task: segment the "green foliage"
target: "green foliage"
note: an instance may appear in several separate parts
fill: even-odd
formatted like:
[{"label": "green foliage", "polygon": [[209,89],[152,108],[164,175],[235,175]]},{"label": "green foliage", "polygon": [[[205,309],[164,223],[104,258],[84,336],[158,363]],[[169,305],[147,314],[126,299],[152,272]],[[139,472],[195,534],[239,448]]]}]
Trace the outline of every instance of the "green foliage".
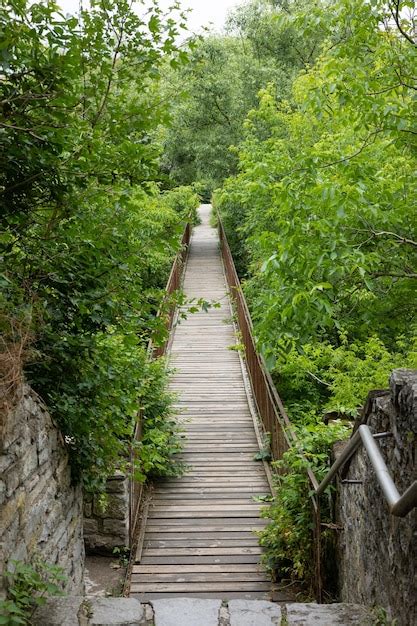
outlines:
[{"label": "green foliage", "polygon": [[183,464],[175,459],[175,455],[181,451],[183,442],[180,429],[172,414],[172,397],[166,390],[168,376],[164,361],[160,359],[148,363],[148,375],[143,375],[141,392],[139,397],[142,423],[142,434],[141,441],[136,444],[136,449],[138,461],[134,470],[136,479],[140,481],[150,478],[173,477],[181,474],[184,469]]},{"label": "green foliage", "polygon": [[[415,251],[416,247],[415,194],[415,146],[409,123],[415,104],[414,87],[399,84],[395,72],[410,73],[415,61],[415,49],[392,32],[375,28],[378,21],[375,7],[358,2],[355,11],[351,3],[340,2],[334,13],[322,17],[336,31],[344,21],[353,34],[335,46],[322,45],[322,54],[313,68],[300,74],[294,83],[292,103],[277,103],[272,87],[261,92],[259,108],[249,115],[246,125],[246,139],[240,148],[240,174],[229,181],[217,197],[217,202],[232,233],[232,245],[238,249],[242,238],[249,260],[245,267],[255,278],[248,282],[246,289],[257,324],[257,332],[265,354],[296,346],[327,334],[335,341],[338,329],[364,338],[373,330],[386,340],[392,340],[394,328],[410,326],[415,308]],[[355,73],[350,72],[354,58]],[[371,49],[364,46],[372,42]]]},{"label": "green foliage", "polygon": [[377,606],[372,609],[373,619],[373,626],[398,626],[398,621],[396,618],[392,619],[388,616],[386,609],[380,606]]},{"label": "green foliage", "polygon": [[9,564],[14,568],[5,573],[8,583],[6,600],[0,600],[0,624],[7,626],[29,625],[33,622],[31,619],[37,607],[44,605],[49,595],[62,595],[62,586],[65,582],[65,578],[60,567],[50,565],[36,557],[32,564],[26,564],[20,561],[13,561]]},{"label": "green foliage", "polygon": [[[346,428],[322,423],[323,417],[355,418],[370,389],[385,387],[391,370],[396,367],[416,367],[416,276],[417,223],[416,186],[415,97],[417,52],[408,2],[399,2],[399,18],[395,20],[383,1],[339,0],[333,3],[292,3],[269,25],[267,16],[257,34],[254,21],[240,14],[249,37],[279,27],[283,42],[315,41],[316,49],[309,62],[295,76],[285,98],[277,97],[276,84],[265,85],[259,94],[259,105],[248,114],[244,127],[244,138],[238,149],[238,171],[215,194],[215,204],[221,215],[251,309],[258,346],[264,355],[315,472],[320,477],[327,466],[329,448],[334,439],[347,434]],[[289,473],[281,477],[270,513],[272,523],[263,534],[267,562],[282,575],[311,579],[311,516],[304,462],[296,449],[284,457]],[[324,521],[331,521],[328,501],[324,502]],[[257,39],[260,50],[267,45],[268,35]]]},{"label": "green foliage", "polygon": [[374,336],[363,342],[359,341],[348,342],[346,336],[341,338],[341,345],[336,347],[329,342],[305,344],[301,352],[294,349],[289,353],[279,358],[273,372],[281,392],[284,396],[292,421],[297,424],[303,424],[312,419],[320,418],[324,414],[334,414],[354,419],[358,414],[358,410],[364,403],[370,389],[386,388],[387,376],[393,369],[401,367],[417,368],[417,340],[410,344],[399,338],[394,350],[389,350],[378,337]]},{"label": "green foliage", "polygon": [[18,224],[39,209],[54,223],[63,215],[68,216],[76,200],[69,197],[75,191],[91,194],[91,185],[112,185],[115,181],[136,184],[149,180],[156,171],[157,143],[150,141],[151,135],[167,116],[158,88],[161,63],[182,58],[185,53],[174,44],[178,31],[176,23],[165,16],[157,4],[153,5],[146,18],[142,19],[126,0],[93,1],[89,10],[82,11],[79,16],[66,18],[58,11],[55,2],[29,4],[24,0],[6,0],[0,11],[0,21],[2,28],[2,137],[3,147],[1,164],[2,212]]},{"label": "green foliage", "polygon": [[[256,104],[258,91],[270,81],[274,82],[276,97],[280,100],[288,96],[292,77],[295,71],[311,62],[321,35],[321,29],[307,35],[298,34],[295,26],[282,25],[281,19],[289,9],[256,0],[236,9],[229,19],[226,36],[210,35],[198,41],[188,64],[166,74],[163,81],[165,93],[177,96],[172,99],[172,126],[164,132],[164,170],[180,184],[189,184],[196,181],[203,187],[205,201],[209,201],[213,192],[227,176],[236,173],[238,162],[236,150],[230,148],[239,144],[243,137],[243,123],[247,114]],[[182,99],[178,99],[177,93],[182,93]]]},{"label": "green foliage", "polygon": [[[7,349],[16,342],[16,320],[24,319],[33,346],[25,372],[28,381],[41,394],[61,428],[70,451],[74,477],[90,489],[99,488],[117,465],[123,464],[141,404],[152,407],[144,411],[144,441],[138,472],[168,472],[168,456],[178,445],[164,388],[166,377],[162,365],[147,363],[146,348],[150,337],[164,341],[164,317],[157,317],[170,267],[179,247],[185,219],[195,210],[197,196],[187,189],[161,193],[155,181],[159,178],[158,163],[160,150],[157,138],[158,127],[167,121],[167,109],[159,86],[161,67],[167,63],[186,63],[186,51],[176,43],[180,27],[154,3],[143,18],[125,0],[95,1],[77,17],[64,17],[53,2],[35,4],[20,0],[8,0],[0,9],[2,37],[1,136],[3,147],[0,159],[1,281],[2,328]],[[159,428],[162,441],[153,441]]]},{"label": "green foliage", "polygon": [[194,225],[198,224],[199,218],[197,213],[197,209],[200,204],[200,198],[198,192],[190,186],[181,186],[173,189],[163,195],[163,199],[168,207],[169,207],[178,213],[182,218],[184,222],[189,222]]},{"label": "green foliage", "polygon": [[117,557],[119,561],[120,567],[126,568],[129,564],[130,554],[130,550],[126,546],[122,546],[122,547],[117,546],[113,549],[112,553]]},{"label": "green foliage", "polygon": [[[285,470],[285,474],[275,475],[275,494],[271,506],[265,509],[262,514],[272,521],[260,534],[260,543],[266,550],[263,559],[265,565],[278,578],[303,580],[312,587],[314,572],[312,505],[310,497],[310,486],[306,471],[308,467],[312,468],[320,482],[328,468],[329,450],[332,443],[346,437],[349,431],[341,422],[335,422],[329,426],[319,422],[314,423],[310,421],[308,425],[297,427],[297,433],[302,443],[303,455],[294,447],[285,453],[282,460],[274,464],[278,467]],[[330,520],[330,499],[328,494],[321,509],[322,521]]]}]

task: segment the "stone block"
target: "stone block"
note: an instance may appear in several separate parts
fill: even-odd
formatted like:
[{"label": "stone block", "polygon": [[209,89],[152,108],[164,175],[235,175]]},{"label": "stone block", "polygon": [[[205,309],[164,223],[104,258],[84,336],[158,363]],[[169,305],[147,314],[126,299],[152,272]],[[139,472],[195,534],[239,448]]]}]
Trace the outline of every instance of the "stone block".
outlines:
[{"label": "stone block", "polygon": [[39,471],[39,479],[29,494],[29,500],[31,504],[41,499],[49,499],[49,494],[51,494],[51,499],[53,502],[56,489],[55,481],[52,477],[52,471],[50,467],[41,473]]},{"label": "stone block", "polygon": [[139,601],[133,598],[90,598],[88,602],[91,610],[89,622],[90,626],[140,626],[143,622],[145,614],[144,608]]},{"label": "stone block", "polygon": [[410,384],[417,384],[417,371],[415,370],[403,368],[400,368],[393,370],[390,379],[390,388],[392,400],[394,405],[399,409],[399,396],[401,392],[405,385]]},{"label": "stone block", "polygon": [[8,468],[7,472],[3,475],[5,480],[6,486],[6,495],[9,499],[15,490],[16,490],[21,482],[22,465],[18,460],[14,463]]},{"label": "stone block", "polygon": [[117,520],[105,519],[103,522],[103,529],[104,533],[109,534],[113,534],[122,537],[128,536],[128,520]]},{"label": "stone block", "polygon": [[279,605],[271,602],[260,600],[230,600],[228,603],[230,626],[277,626],[281,624],[281,609]]},{"label": "stone block", "polygon": [[[36,486],[38,483],[40,479],[40,475],[42,474],[42,469],[44,468],[40,468],[38,472],[34,473],[33,475],[27,483],[26,486],[27,491],[31,492]],[[46,466],[45,469],[46,471]]]},{"label": "stone block", "polygon": [[168,599],[159,599],[151,602],[154,612],[155,626],[218,626],[219,616],[221,605],[221,600],[185,598],[172,598]]},{"label": "stone block", "polygon": [[0,476],[4,476],[6,472],[14,462],[15,460],[12,454],[2,454],[0,457]]},{"label": "stone block", "polygon": [[52,461],[51,451],[48,447],[44,447],[40,449],[38,447],[38,459],[39,465],[42,465],[47,464]]},{"label": "stone block", "polygon": [[25,481],[38,466],[38,458],[36,445],[31,445],[26,448],[25,454],[23,460],[23,465],[21,475],[20,477],[22,481]]},{"label": "stone block", "polygon": [[0,520],[0,537],[5,530],[9,527],[19,514],[23,508],[26,500],[26,495],[23,488],[19,488],[14,494],[10,500],[6,501],[6,505],[2,508],[2,512]]},{"label": "stone block", "polygon": [[110,493],[127,494],[128,490],[128,479],[122,474],[114,476],[108,479],[106,483],[106,492]]},{"label": "stone block", "polygon": [[83,526],[84,530],[84,534],[95,534],[99,532],[99,524],[98,520],[94,519],[84,519],[84,523]]},{"label": "stone block", "polygon": [[51,516],[48,510],[49,503],[47,498],[44,498],[32,503],[26,510],[24,516],[22,516],[22,527],[23,535],[28,543],[31,543],[31,538],[32,536],[35,542],[44,541],[52,535],[55,524],[59,522],[59,518],[55,515]]},{"label": "stone block", "polygon": [[12,549],[16,544],[20,537],[20,525],[18,515],[8,527],[0,536],[3,548],[3,553],[8,555]]},{"label": "stone block", "polygon": [[359,605],[349,604],[336,604],[320,605],[313,603],[304,604],[300,603],[295,603],[291,604],[287,604],[287,626],[372,626],[372,621],[369,613],[365,607]]},{"label": "stone block", "polygon": [[79,626],[78,615],[84,599],[80,596],[75,596],[71,597],[59,597],[49,598],[45,606],[38,608],[34,615],[32,625],[37,626]]},{"label": "stone block", "polygon": [[104,511],[103,510],[96,498],[94,499],[93,510],[94,515],[103,519],[107,518],[114,519],[124,520],[128,515],[129,510],[127,497],[116,494],[108,494],[108,500],[107,505]]},{"label": "stone block", "polygon": [[61,459],[61,460],[57,467],[55,471],[55,475],[58,482],[62,490],[63,489],[69,489],[71,482],[71,474],[70,469],[66,455]]},{"label": "stone block", "polygon": [[26,561],[28,558],[28,553],[26,544],[19,540],[15,545],[12,550],[8,555],[8,565],[9,567],[12,561]]},{"label": "stone block", "polygon": [[121,547],[125,545],[124,537],[120,537],[111,535],[94,534],[84,536],[85,546],[87,553],[94,554],[96,553],[101,554],[112,554],[115,547]]},{"label": "stone block", "polygon": [[84,502],[84,503],[83,511],[84,517],[88,518],[92,517],[92,502]]}]

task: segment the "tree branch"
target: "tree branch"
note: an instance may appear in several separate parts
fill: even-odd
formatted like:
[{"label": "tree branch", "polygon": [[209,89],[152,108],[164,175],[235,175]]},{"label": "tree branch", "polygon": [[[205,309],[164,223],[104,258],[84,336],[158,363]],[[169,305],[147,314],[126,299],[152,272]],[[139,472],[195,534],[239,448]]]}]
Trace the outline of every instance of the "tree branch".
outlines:
[{"label": "tree branch", "polygon": [[372,235],[376,237],[385,236],[392,237],[404,244],[410,245],[414,247],[417,247],[417,242],[413,240],[407,238],[390,231],[381,231],[377,232],[371,229]]},{"label": "tree branch", "polygon": [[19,131],[27,133],[31,136],[40,141],[44,142],[48,141],[47,140],[33,132],[31,129],[26,128],[17,126],[10,124],[6,124],[2,122],[0,122],[0,126],[6,129],[16,130]]},{"label": "tree branch", "polygon": [[[378,129],[369,134],[361,146],[356,152],[350,155],[329,163],[322,165],[316,165],[317,169],[323,169],[328,168],[341,163],[346,162],[358,156],[368,145],[371,139],[381,132],[382,132],[382,129]],[[296,172],[308,171],[310,169],[306,167],[302,167],[300,168],[296,168],[285,173],[281,174],[282,177],[287,176]]]},{"label": "tree branch", "polygon": [[[92,129],[96,126],[103,112],[110,93],[115,68],[119,54],[124,34],[124,29],[126,22],[127,14],[121,24],[119,34],[117,38],[117,41],[113,56],[110,73],[103,98],[98,110],[92,122]],[[130,11],[133,1],[130,4],[129,9]]]},{"label": "tree branch", "polygon": [[410,278],[417,279],[417,273],[411,273],[403,272],[405,273],[397,272],[375,272],[370,274],[371,276],[375,278],[384,277],[405,278]]},{"label": "tree branch", "polygon": [[406,40],[414,46],[417,46],[417,44],[414,40],[403,28],[401,24],[400,17],[400,0],[393,1],[394,9],[390,2],[390,10],[397,27],[399,31]]}]

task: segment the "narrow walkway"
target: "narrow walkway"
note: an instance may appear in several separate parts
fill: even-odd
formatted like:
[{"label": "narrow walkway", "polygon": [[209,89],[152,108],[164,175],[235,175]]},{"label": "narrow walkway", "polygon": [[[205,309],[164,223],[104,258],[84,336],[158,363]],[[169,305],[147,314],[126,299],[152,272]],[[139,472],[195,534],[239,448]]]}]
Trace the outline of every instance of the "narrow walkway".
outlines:
[{"label": "narrow walkway", "polygon": [[218,243],[217,231],[209,226],[210,205],[203,205],[200,210],[202,224],[196,227],[192,238],[184,285],[186,297],[220,301],[221,308],[193,314],[176,327],[172,343],[171,361],[176,370],[170,386],[178,395],[178,419],[183,424],[187,439],[183,457],[190,468],[183,477],[158,484],[150,506],[143,546],[132,574],[131,595],[145,601],[156,598],[182,596],[205,598],[269,598],[271,583],[259,565],[261,550],[253,530],[260,530],[266,522],[258,517],[261,505],[252,496],[270,493],[263,465],[253,459],[259,448],[245,389],[239,354],[229,348],[236,343]]}]

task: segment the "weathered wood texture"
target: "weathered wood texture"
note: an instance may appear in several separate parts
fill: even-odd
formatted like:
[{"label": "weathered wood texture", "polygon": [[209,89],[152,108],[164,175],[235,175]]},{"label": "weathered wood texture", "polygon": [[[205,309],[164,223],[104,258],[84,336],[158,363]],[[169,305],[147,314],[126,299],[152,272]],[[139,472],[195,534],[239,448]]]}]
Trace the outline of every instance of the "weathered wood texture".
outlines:
[{"label": "weathered wood texture", "polygon": [[269,598],[272,583],[259,565],[261,551],[254,531],[262,529],[266,521],[259,517],[261,504],[253,499],[256,495],[270,494],[269,485],[262,463],[253,460],[259,446],[247,398],[239,355],[229,347],[237,345],[218,245],[217,231],[209,226],[210,206],[200,208],[202,223],[194,229],[183,287],[188,298],[203,298],[221,303],[221,307],[193,314],[176,326],[170,352],[170,360],[176,371],[171,382],[171,389],[179,395],[176,405],[186,441],[183,457],[189,468],[183,477],[156,484],[150,505],[143,546],[133,567],[130,594],[144,600],[160,597],[189,596],[228,598]]}]

